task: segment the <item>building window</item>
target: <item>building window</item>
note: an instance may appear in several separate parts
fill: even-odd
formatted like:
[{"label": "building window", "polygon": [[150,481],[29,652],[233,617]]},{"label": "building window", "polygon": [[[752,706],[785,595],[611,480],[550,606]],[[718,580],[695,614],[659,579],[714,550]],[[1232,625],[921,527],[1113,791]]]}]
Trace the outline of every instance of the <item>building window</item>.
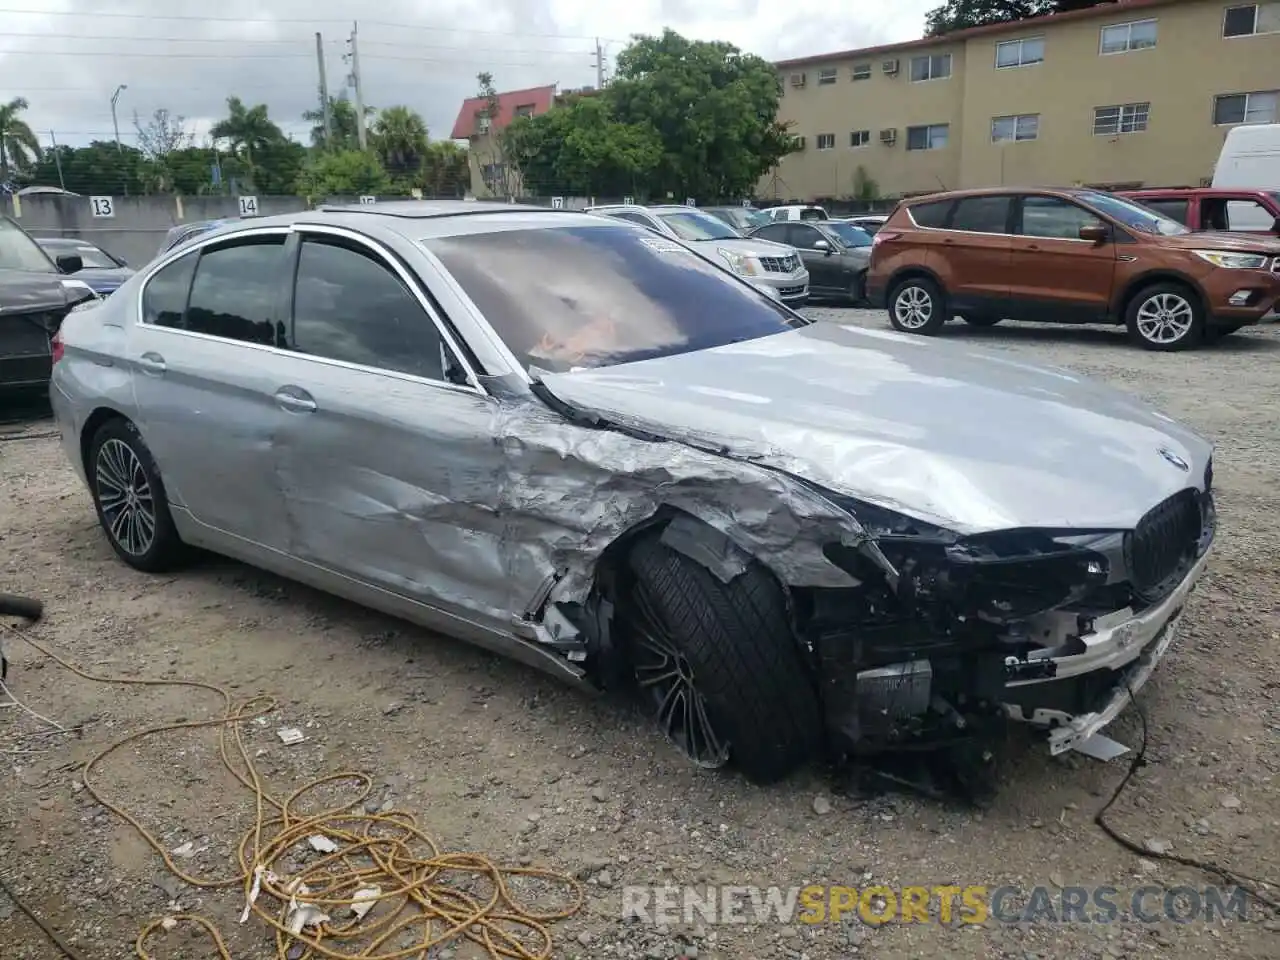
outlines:
[{"label": "building window", "polygon": [[481,135],[485,135],[489,133],[491,128],[491,120],[487,115],[481,114],[477,115],[476,128],[477,133]]},{"label": "building window", "polygon": [[838,74],[837,68],[821,68],[818,75],[818,85],[826,85],[834,84],[837,82]]},{"label": "building window", "polygon": [[859,148],[869,145],[871,141],[870,130],[853,131],[850,135],[850,148]]},{"label": "building window", "polygon": [[933,150],[945,148],[948,144],[949,124],[936,124],[934,125],[908,127],[906,149],[910,151],[925,150]]},{"label": "building window", "polygon": [[1230,7],[1225,11],[1223,31],[1224,38],[1230,38],[1280,32],[1280,2],[1271,2],[1259,3]]},{"label": "building window", "polygon": [[996,68],[1008,68],[1032,65],[1042,63],[1045,56],[1045,39],[1040,37],[996,43]]},{"label": "building window", "polygon": [[1095,136],[1110,136],[1147,131],[1150,108],[1150,103],[1137,103],[1135,104],[1117,105],[1095,108],[1093,130]]},{"label": "building window", "polygon": [[1222,95],[1215,97],[1214,120],[1215,125],[1245,124],[1266,124],[1280,122],[1280,91],[1262,91],[1237,94]]},{"label": "building window", "polygon": [[872,73],[872,65],[868,63],[855,65],[852,69],[852,79],[855,81],[871,79]]},{"label": "building window", "polygon": [[992,125],[992,142],[1032,141],[1038,139],[1038,131],[1040,119],[1040,114],[1027,114],[1006,116],[993,118]]},{"label": "building window", "polygon": [[911,82],[945,79],[951,77],[952,63],[952,55],[948,54],[914,57],[911,61]]},{"label": "building window", "polygon": [[1151,19],[1103,27],[1101,31],[1101,42],[1100,53],[1105,54],[1115,54],[1153,48],[1157,45],[1157,20]]},{"label": "building window", "polygon": [[816,148],[819,150],[830,150],[835,148],[835,137],[834,133],[819,133],[816,138]]},{"label": "building window", "polygon": [[514,109],[514,115],[518,117],[534,117],[535,105],[531,104],[527,104],[525,105],[517,105]]}]

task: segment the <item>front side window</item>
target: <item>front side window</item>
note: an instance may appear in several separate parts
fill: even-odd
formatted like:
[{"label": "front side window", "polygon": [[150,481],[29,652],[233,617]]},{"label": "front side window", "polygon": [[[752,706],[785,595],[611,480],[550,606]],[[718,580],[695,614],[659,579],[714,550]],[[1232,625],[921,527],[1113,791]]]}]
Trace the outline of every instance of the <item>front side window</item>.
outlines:
[{"label": "front side window", "polygon": [[40,243],[53,258],[62,255],[76,255],[80,257],[84,268],[93,269],[117,269],[124,265],[114,260],[109,254],[90,244],[70,243],[63,241],[55,241],[47,244],[41,241]]},{"label": "front side window", "polygon": [[1154,48],[1157,44],[1157,21],[1153,19],[1103,27],[1101,32],[1100,51],[1103,55],[1122,53]]},{"label": "front side window", "polygon": [[927,126],[916,126],[907,128],[907,150],[911,151],[943,149],[947,146],[949,138],[949,124],[936,124]]},{"label": "front side window", "polygon": [[951,220],[950,229],[979,233],[1004,234],[1008,232],[1008,221],[1012,200],[1011,196],[977,196],[960,199]]},{"label": "front side window", "polygon": [[992,118],[992,142],[1009,142],[1032,141],[1038,139],[1040,115],[1036,114],[1027,114]]},{"label": "front side window", "polygon": [[873,238],[867,231],[852,223],[846,222],[832,222],[825,225],[826,232],[836,237],[841,246],[849,248],[869,247],[873,245]]},{"label": "front side window", "polygon": [[277,235],[236,241],[226,245],[205,247],[200,252],[185,315],[181,324],[174,325],[191,332],[273,347],[279,343],[276,308],[281,278],[286,272],[284,253],[285,237]]},{"label": "front side window", "polygon": [[1266,124],[1280,122],[1280,92],[1275,90],[1223,95],[1215,97],[1214,120],[1215,125],[1247,124]]},{"label": "front side window", "polygon": [[740,235],[729,225],[717,218],[703,213],[690,210],[677,212],[660,214],[660,218],[680,239],[691,242],[734,239]]},{"label": "front side window", "polygon": [[788,242],[798,249],[816,249],[818,241],[825,241],[831,247],[831,241],[817,228],[807,224],[794,223],[789,226],[788,237]]},{"label": "front side window", "polygon": [[408,288],[384,262],[360,246],[318,237],[305,239],[300,251],[293,301],[292,349],[309,355],[443,381],[442,342],[434,322]]},{"label": "front side window", "polygon": [[170,263],[155,273],[148,281],[142,297],[143,322],[169,328],[182,328],[191,284],[199,254],[192,252]]},{"label": "front side window", "polygon": [[1167,199],[1142,199],[1137,201],[1162,216],[1176,221],[1185,225],[1189,218],[1189,201],[1185,199],[1169,198]]},{"label": "front side window", "polygon": [[911,59],[911,82],[917,82],[950,78],[952,69],[952,55],[948,53],[939,55],[930,55],[915,57]]},{"label": "front side window", "polygon": [[1037,37],[996,43],[996,68],[1006,68],[1026,66],[1042,63],[1045,58],[1045,38]]},{"label": "front side window", "polygon": [[1114,219],[1132,229],[1151,234],[1168,236],[1185,234],[1192,232],[1181,223],[1162,216],[1150,208],[1110,193],[1088,192],[1079,195],[1080,199],[1101,213]]},{"label": "front side window", "polygon": [[1078,239],[1081,227],[1102,225],[1102,221],[1094,214],[1078,205],[1056,197],[1028,196],[1023,199],[1021,236],[1056,239]]},{"label": "front side window", "polygon": [[35,241],[28,236],[21,228],[5,217],[0,216],[0,269],[16,270],[27,272],[56,273],[55,265]]},{"label": "front side window", "polygon": [[1149,123],[1150,103],[1135,103],[1133,104],[1117,105],[1095,108],[1093,131],[1096,136],[1112,136],[1146,131]]},{"label": "front side window", "polygon": [[598,225],[508,230],[422,240],[422,245],[440,260],[522,365],[553,372],[600,367],[701,350],[779,333],[808,324],[749,285],[676,242],[602,222]]},{"label": "front side window", "polygon": [[787,243],[787,225],[783,223],[772,223],[752,232],[750,236],[758,238],[780,243]]}]

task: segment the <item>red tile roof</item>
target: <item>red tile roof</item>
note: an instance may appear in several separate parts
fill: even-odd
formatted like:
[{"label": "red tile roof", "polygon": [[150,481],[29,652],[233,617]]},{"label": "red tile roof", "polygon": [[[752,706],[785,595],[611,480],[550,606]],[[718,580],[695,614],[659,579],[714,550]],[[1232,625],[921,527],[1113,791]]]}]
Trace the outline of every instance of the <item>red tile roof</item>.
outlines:
[{"label": "red tile roof", "polygon": [[[501,130],[516,117],[516,110],[521,107],[532,107],[532,115],[541,115],[551,108],[555,95],[556,85],[551,85],[501,93],[497,95],[498,104],[497,117],[492,120],[491,131]],[[489,107],[485,97],[472,97],[464,101],[454,125],[451,135],[453,139],[468,139],[477,134],[477,118]]]},{"label": "red tile roof", "polygon": [[963,41],[983,36],[1036,28],[1041,26],[1101,17],[1123,17],[1151,8],[1169,5],[1180,0],[1100,0],[1095,6],[1067,12],[959,30],[941,36],[864,48],[812,55],[775,62],[775,66],[783,69],[865,57],[874,57],[884,54]]}]

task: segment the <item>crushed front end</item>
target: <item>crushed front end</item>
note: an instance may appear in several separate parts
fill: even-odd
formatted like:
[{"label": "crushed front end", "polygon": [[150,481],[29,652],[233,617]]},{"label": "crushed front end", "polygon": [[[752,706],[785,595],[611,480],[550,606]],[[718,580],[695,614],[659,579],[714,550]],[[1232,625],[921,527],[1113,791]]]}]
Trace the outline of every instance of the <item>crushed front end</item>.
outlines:
[{"label": "crushed front end", "polygon": [[850,501],[844,504],[874,540],[859,547],[829,544],[826,555],[859,582],[855,588],[792,590],[798,631],[815,664],[828,729],[838,745],[853,754],[942,744],[1013,718],[1046,729],[1053,754],[1081,744],[1120,713],[1169,648],[1186,601],[1205,568],[1216,528],[1210,465],[1202,489],[1186,488],[1155,506],[1131,530],[1011,530],[965,537],[870,504]]}]

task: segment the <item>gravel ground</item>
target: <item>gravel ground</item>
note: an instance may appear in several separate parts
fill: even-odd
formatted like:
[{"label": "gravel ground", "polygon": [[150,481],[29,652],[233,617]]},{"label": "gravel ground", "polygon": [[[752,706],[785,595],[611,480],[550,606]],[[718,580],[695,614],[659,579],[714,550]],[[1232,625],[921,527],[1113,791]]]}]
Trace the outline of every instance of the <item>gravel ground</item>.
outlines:
[{"label": "gravel ground", "polygon": [[[1213,878],[1164,859],[1133,856],[1093,826],[1092,816],[1124,774],[1124,761],[1104,764],[1072,754],[1056,761],[1025,744],[1002,761],[998,795],[984,810],[908,796],[843,793],[818,769],[764,790],[733,776],[691,770],[630,707],[591,700],[516,665],[227,561],[211,559],[173,578],[142,576],[116,561],[96,527],[90,502],[52,439],[0,443],[0,589],[43,597],[48,615],[35,633],[86,669],[106,673],[201,679],[279,698],[276,713],[246,735],[269,784],[280,793],[322,774],[359,768],[374,777],[374,799],[414,813],[445,849],[476,850],[505,861],[545,863],[585,877],[589,902],[579,915],[554,927],[557,956],[640,958],[963,958],[1276,957],[1280,922],[1258,913],[1252,922],[928,925],[683,924],[666,929],[620,919],[622,885],[715,883],[733,885],[1082,885],[1207,885]],[[979,331],[959,325],[943,334],[959,348],[978,344],[1097,376],[1138,393],[1214,438],[1222,526],[1216,558],[1188,613],[1177,645],[1139,699],[1150,721],[1150,758],[1113,809],[1112,823],[1137,841],[1157,840],[1178,854],[1220,861],[1246,875],[1280,877],[1280,715],[1274,659],[1280,627],[1280,579],[1275,544],[1280,534],[1280,433],[1274,399],[1280,392],[1280,330],[1245,331],[1205,351],[1166,356],[1131,349],[1120,331],[1007,325]],[[14,708],[0,710],[6,782],[0,793],[0,874],[87,958],[124,958],[143,923],[183,909],[205,914],[217,924],[237,960],[275,956],[269,934],[256,920],[239,926],[241,891],[191,888],[176,881],[134,830],[92,800],[79,782],[78,764],[131,731],[173,719],[215,716],[215,698],[181,689],[104,686],[79,680],[10,637],[10,687],[30,706],[81,735],[33,738],[40,725]],[[212,731],[169,733],[130,745],[107,761],[97,779],[105,795],[130,811],[170,849],[194,842],[183,869],[205,878],[234,874],[232,850],[252,821],[252,797],[222,771]],[[0,956],[13,960],[61,956],[0,893]],[[155,957],[215,957],[207,941],[181,927],[155,950]],[[820,318],[883,328],[882,313],[819,309]],[[1140,741],[1139,720],[1131,710],[1108,732],[1130,745]],[[274,733],[284,725],[304,728],[306,742],[285,747]],[[466,944],[439,956],[475,956]]]}]

